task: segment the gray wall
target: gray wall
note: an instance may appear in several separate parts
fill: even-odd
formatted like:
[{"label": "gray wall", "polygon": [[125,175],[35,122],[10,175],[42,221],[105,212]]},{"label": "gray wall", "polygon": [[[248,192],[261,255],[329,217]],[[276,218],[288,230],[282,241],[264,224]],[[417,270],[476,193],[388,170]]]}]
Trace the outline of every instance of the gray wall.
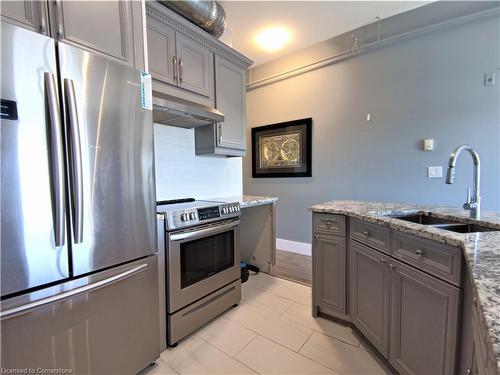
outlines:
[{"label": "gray wall", "polygon": [[[468,143],[476,147],[482,159],[482,201],[484,209],[500,210],[500,104],[499,18],[495,15],[458,24],[444,29],[401,41],[307,73],[249,91],[247,95],[247,120],[250,127],[307,117],[313,117],[313,178],[252,179],[250,156],[244,159],[244,193],[249,194],[271,195],[280,197],[277,208],[277,236],[284,239],[310,243],[311,219],[307,209],[312,204],[335,199],[346,199],[450,205],[460,205],[465,201],[466,188],[472,182],[472,162],[467,154],[458,161],[455,185],[445,185],[444,178],[428,179],[427,166],[442,166],[445,175],[449,153],[457,144]],[[423,138],[435,138],[435,152],[423,152],[420,144]],[[485,72],[496,72],[497,84],[493,87],[484,87],[483,78]],[[373,122],[366,122],[367,113],[372,114]]]}]

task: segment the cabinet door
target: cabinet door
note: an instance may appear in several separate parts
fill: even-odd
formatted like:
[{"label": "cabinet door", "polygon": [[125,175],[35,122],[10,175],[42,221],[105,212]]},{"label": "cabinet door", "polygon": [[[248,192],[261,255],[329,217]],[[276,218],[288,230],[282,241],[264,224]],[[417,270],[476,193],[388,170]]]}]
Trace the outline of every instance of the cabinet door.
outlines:
[{"label": "cabinet door", "polygon": [[388,257],[381,253],[368,247],[351,240],[350,243],[350,293],[351,315],[352,321],[356,326],[365,336],[386,358],[388,354],[388,335],[390,290],[389,269],[387,266]]},{"label": "cabinet door", "polygon": [[177,84],[177,61],[175,55],[175,31],[171,28],[165,25],[159,25],[153,20],[148,20],[147,31],[149,65],[149,69],[153,77],[158,80],[172,85]]},{"label": "cabinet door", "polygon": [[459,289],[436,278],[396,261],[391,261],[391,305],[390,344],[389,361],[400,374],[424,375],[429,374],[454,374],[456,355],[457,321],[459,302]]},{"label": "cabinet door", "polygon": [[225,115],[224,122],[219,124],[217,131],[217,146],[245,150],[246,148],[246,91],[245,87],[246,79],[246,70],[242,69],[226,60],[216,55],[215,60],[216,94],[216,107]]},{"label": "cabinet door", "polygon": [[346,241],[344,237],[319,234],[315,234],[313,246],[313,256],[314,278],[313,287],[314,305],[345,315],[346,309]]},{"label": "cabinet door", "polygon": [[47,2],[43,1],[26,0],[24,1],[2,1],[0,9],[2,19],[33,31],[44,34],[48,34]]},{"label": "cabinet door", "polygon": [[211,87],[214,83],[213,62],[213,54],[207,48],[195,41],[177,32],[176,37],[176,45],[177,59],[179,75],[178,79],[180,87],[207,97],[211,97]]},{"label": "cabinet door", "polygon": [[[133,45],[133,30],[131,12],[131,2],[127,1],[59,1],[55,2],[51,11],[56,18],[57,35],[59,39],[81,48],[100,53],[134,67]],[[136,32],[143,32],[137,28]]]}]

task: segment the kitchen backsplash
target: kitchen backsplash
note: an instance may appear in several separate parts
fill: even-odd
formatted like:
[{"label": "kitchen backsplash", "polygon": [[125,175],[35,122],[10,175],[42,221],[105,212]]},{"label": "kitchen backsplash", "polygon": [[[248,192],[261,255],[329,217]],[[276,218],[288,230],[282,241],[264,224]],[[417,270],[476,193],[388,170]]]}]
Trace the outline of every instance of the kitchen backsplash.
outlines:
[{"label": "kitchen backsplash", "polygon": [[238,157],[232,158],[209,156],[195,156],[194,130],[155,124],[154,130],[156,176],[156,190],[157,200],[174,199],[188,197],[194,197],[199,199],[242,194],[242,158]]}]

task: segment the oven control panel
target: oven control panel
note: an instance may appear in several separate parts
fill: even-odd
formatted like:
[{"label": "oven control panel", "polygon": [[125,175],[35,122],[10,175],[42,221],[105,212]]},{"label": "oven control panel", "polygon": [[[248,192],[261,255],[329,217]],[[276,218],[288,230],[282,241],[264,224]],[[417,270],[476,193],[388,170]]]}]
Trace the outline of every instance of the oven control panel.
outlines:
[{"label": "oven control panel", "polygon": [[215,206],[217,207],[213,207],[201,208],[197,210],[199,219],[201,221],[213,219],[221,217],[220,216],[220,210],[219,206]]},{"label": "oven control panel", "polygon": [[238,217],[240,216],[240,207],[239,203],[224,203],[213,206],[194,208],[189,208],[167,212],[167,226],[168,230],[178,229],[198,225],[205,223],[228,219]]}]

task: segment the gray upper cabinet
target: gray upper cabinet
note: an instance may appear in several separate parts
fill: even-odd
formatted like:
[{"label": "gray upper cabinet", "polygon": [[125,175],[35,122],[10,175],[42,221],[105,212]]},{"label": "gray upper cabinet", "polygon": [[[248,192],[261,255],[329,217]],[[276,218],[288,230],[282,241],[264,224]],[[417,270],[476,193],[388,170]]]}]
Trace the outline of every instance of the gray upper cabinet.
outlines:
[{"label": "gray upper cabinet", "polygon": [[313,263],[314,271],[313,296],[313,305],[319,307],[321,311],[329,315],[341,317],[345,317],[346,311],[346,241],[345,237],[335,236],[323,234],[314,234],[314,241]]},{"label": "gray upper cabinet", "polygon": [[23,1],[2,1],[0,10],[3,20],[42,34],[48,34],[48,26],[47,3],[42,1],[28,0]]},{"label": "gray upper cabinet", "polygon": [[207,48],[193,40],[181,34],[177,33],[176,38],[176,46],[178,70],[178,85],[182,88],[199,94],[210,98],[213,91],[214,80],[213,69],[213,54]]},{"label": "gray upper cabinet", "polygon": [[141,70],[146,70],[143,35],[143,25],[144,3],[140,1],[80,1],[59,0],[55,1],[4,1],[1,5],[2,20],[45,34],[64,42],[104,56]]},{"label": "gray upper cabinet", "polygon": [[352,240],[350,242],[350,293],[351,315],[352,321],[356,326],[383,355],[387,357],[389,345],[389,318],[390,288],[389,269],[387,265],[389,258],[385,255]]},{"label": "gray upper cabinet", "polygon": [[171,85],[177,84],[177,65],[175,41],[175,31],[171,28],[165,25],[158,25],[158,23],[153,20],[147,24],[147,36],[149,60],[149,70],[155,79],[156,79]]},{"label": "gray upper cabinet", "polygon": [[66,42],[85,48],[101,52],[125,61],[129,59],[132,51],[132,41],[131,36],[132,32],[131,15],[129,3],[123,2],[99,2],[98,5],[89,6],[89,2],[85,1],[56,1],[58,12],[58,27],[59,39]]},{"label": "gray upper cabinet", "polygon": [[391,312],[389,361],[398,371],[402,375],[414,375],[437,374],[450,375],[455,374],[456,347],[459,299],[460,295],[459,289],[402,263],[395,261],[391,261]]},{"label": "gray upper cabinet", "polygon": [[203,105],[217,108],[225,117],[224,122],[195,129],[195,138],[196,154],[209,154],[225,156],[245,156],[247,146],[246,133],[246,71],[252,61],[169,9],[154,0],[146,2],[149,65],[153,78],[153,90]]},{"label": "gray upper cabinet", "polygon": [[213,64],[213,54],[206,47],[176,31],[171,27],[161,23],[154,19],[149,19],[147,27],[148,50],[149,60],[149,67],[154,79],[170,85],[175,86],[210,99],[213,102],[214,69]]},{"label": "gray upper cabinet", "polygon": [[216,56],[215,61],[216,85],[216,106],[225,116],[224,122],[217,128],[217,146],[220,147],[245,150],[246,146],[246,70],[241,68],[221,57]]},{"label": "gray upper cabinet", "polygon": [[54,19],[53,25],[59,40],[95,52],[100,53],[131,66],[134,66],[134,44],[132,18],[132,2],[120,1],[102,1],[97,2],[81,1],[60,1],[52,2],[50,9]]}]

